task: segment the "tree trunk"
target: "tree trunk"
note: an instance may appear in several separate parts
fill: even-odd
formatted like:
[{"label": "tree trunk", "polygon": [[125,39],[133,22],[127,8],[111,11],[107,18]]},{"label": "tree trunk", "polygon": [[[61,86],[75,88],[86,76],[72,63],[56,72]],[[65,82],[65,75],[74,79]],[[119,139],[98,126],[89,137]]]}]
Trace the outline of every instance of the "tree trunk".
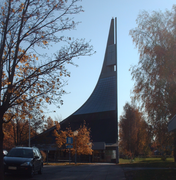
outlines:
[{"label": "tree trunk", "polygon": [[4,180],[4,172],[3,157],[3,138],[4,136],[2,127],[3,123],[2,124],[3,120],[1,116],[0,119],[0,174],[1,180]]}]

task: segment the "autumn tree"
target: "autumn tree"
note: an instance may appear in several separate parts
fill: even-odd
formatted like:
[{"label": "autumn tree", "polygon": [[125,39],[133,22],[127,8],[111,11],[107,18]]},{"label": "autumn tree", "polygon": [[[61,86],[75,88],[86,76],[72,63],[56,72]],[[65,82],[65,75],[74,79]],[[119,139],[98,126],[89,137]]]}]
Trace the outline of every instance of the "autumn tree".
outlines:
[{"label": "autumn tree", "polygon": [[119,136],[120,140],[119,145],[121,147],[121,151],[126,155],[131,154],[132,156],[136,155],[143,154],[146,152],[146,149],[149,149],[150,138],[150,134],[148,130],[148,125],[143,118],[142,114],[133,106],[128,103],[126,103],[124,107],[124,112],[122,116],[120,116],[119,129]]},{"label": "autumn tree", "polygon": [[[63,31],[74,29],[78,23],[73,20],[75,14],[82,12],[82,8],[79,4],[79,0],[10,0],[5,0],[1,3],[0,14],[0,83],[0,177],[3,177],[3,155],[2,151],[3,147],[3,137],[4,137],[2,129],[3,124],[9,122],[18,115],[13,113],[13,109],[18,107],[19,110],[26,106],[31,112],[32,108],[31,103],[40,104],[44,101],[49,104],[54,103],[58,104],[62,103],[61,96],[64,92],[62,88],[63,84],[62,77],[70,76],[65,67],[65,63],[69,63],[74,64],[72,60],[76,57],[90,55],[93,53],[92,48],[84,39],[80,40],[69,37],[64,37]],[[47,56],[46,50],[55,43],[61,43],[57,46],[59,50],[51,57]]]},{"label": "autumn tree", "polygon": [[[23,116],[19,113],[17,117],[16,118],[11,120],[9,123],[5,123],[3,127],[4,137],[4,143],[3,147],[7,149],[9,149],[15,146],[18,146],[24,144],[29,138],[29,129],[30,131],[30,135],[31,139],[34,135],[35,136],[43,131],[44,127],[47,124],[44,124],[45,120],[43,115],[38,112],[36,115],[34,112],[35,110],[32,111],[33,118],[30,120],[28,117],[24,116],[24,112],[23,111]],[[29,127],[29,125],[30,126],[30,130]],[[29,124],[30,121],[30,125]],[[23,117],[25,118],[22,118]]]},{"label": "autumn tree", "polygon": [[58,121],[54,121],[50,116],[45,120],[47,121],[44,121],[43,131],[44,131],[51,128],[52,127],[58,124]]},{"label": "autumn tree", "polygon": [[4,138],[4,142],[3,147],[5,150],[9,150],[16,145],[14,145],[13,130],[13,126],[11,122],[7,123],[5,123],[3,124]]},{"label": "autumn tree", "polygon": [[85,121],[83,125],[80,125],[80,127],[77,131],[77,136],[74,136],[74,130],[73,132],[69,126],[65,131],[61,130],[60,129],[60,124],[58,124],[56,125],[56,129],[54,131],[54,135],[56,138],[56,143],[57,147],[58,147],[64,150],[68,150],[69,149],[65,149],[66,143],[66,138],[69,137],[73,137],[73,148],[70,149],[72,154],[75,154],[75,150],[78,155],[91,155],[93,150],[92,149],[92,144],[90,136],[90,130],[91,129],[87,128]]},{"label": "autumn tree", "polygon": [[[157,142],[161,146],[167,147],[172,145],[173,141],[173,134],[169,134],[167,128],[167,124],[171,118],[175,115],[176,111],[176,93],[175,89],[176,85],[176,60],[175,62],[176,54],[175,48],[176,46],[176,6],[173,6],[171,11],[160,12],[154,11],[150,13],[146,11],[141,12],[138,17],[136,22],[138,26],[130,31],[133,41],[138,49],[140,56],[138,65],[132,67],[132,77],[135,81],[134,94],[134,99],[138,100],[142,104],[145,111],[148,115],[148,121],[152,126],[154,130]],[[175,153],[174,151],[175,160],[176,162],[176,143],[175,145]],[[176,133],[175,138],[176,140]]]}]

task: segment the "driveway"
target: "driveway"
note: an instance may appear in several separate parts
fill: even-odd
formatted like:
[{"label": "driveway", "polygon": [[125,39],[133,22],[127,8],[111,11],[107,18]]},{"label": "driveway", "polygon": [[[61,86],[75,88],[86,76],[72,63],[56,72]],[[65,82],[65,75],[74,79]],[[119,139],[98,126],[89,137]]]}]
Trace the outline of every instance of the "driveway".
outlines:
[{"label": "driveway", "polygon": [[[29,180],[125,180],[124,172],[123,171],[121,167],[115,164],[112,164],[102,163],[100,164],[81,165],[75,166],[68,165],[64,166],[54,166],[48,165],[44,166],[42,175],[35,174],[35,176]],[[28,180],[30,179],[24,176],[16,176],[6,175],[5,180]]]}]

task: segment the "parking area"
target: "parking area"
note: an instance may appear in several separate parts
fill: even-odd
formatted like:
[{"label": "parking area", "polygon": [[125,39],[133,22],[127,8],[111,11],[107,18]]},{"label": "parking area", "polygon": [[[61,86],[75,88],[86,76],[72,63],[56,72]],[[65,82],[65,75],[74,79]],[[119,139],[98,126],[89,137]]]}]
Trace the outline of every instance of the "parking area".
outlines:
[{"label": "parking area", "polygon": [[[44,166],[42,175],[36,174],[34,176],[31,180],[118,180],[125,180],[123,169],[118,165],[110,163],[102,163],[100,164],[78,165],[76,166],[71,165],[61,166],[56,166],[46,165]],[[28,177],[16,175],[6,175],[5,178],[5,180],[25,180],[29,179]]]}]

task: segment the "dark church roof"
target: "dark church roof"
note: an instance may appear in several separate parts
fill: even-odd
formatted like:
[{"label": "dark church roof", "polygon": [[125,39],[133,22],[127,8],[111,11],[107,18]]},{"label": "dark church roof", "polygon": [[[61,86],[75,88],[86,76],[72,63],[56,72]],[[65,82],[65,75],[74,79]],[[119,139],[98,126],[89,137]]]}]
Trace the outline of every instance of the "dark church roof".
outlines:
[{"label": "dark church roof", "polygon": [[114,76],[111,77],[103,78],[99,80],[97,85],[95,89],[90,97],[84,105],[77,111],[76,111],[73,115],[85,114],[92,113],[109,111],[116,110],[116,77]]}]

